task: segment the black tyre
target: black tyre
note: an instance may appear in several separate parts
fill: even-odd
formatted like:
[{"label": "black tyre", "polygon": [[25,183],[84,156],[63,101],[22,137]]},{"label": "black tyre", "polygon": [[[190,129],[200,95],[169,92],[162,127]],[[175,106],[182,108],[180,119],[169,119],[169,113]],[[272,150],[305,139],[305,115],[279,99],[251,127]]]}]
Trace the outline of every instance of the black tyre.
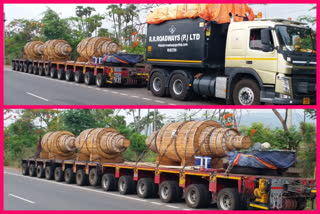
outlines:
[{"label": "black tyre", "polygon": [[36,63],[33,67],[33,74],[38,75],[39,73],[39,69],[37,64]]},{"label": "black tyre", "polygon": [[74,74],[73,70],[67,70],[66,74],[65,75],[66,80],[69,81],[74,81]]},{"label": "black tyre", "polygon": [[155,96],[162,97],[166,95],[166,86],[165,88],[166,83],[166,79],[164,74],[160,72],[156,72],[151,76],[150,83],[150,89],[153,95]]},{"label": "black tyre", "polygon": [[50,73],[51,78],[57,78],[57,68],[56,67],[52,67]]},{"label": "black tyre", "polygon": [[212,196],[211,191],[210,193],[208,185],[202,184],[192,184],[187,187],[185,196],[185,200],[187,204],[190,208],[205,208],[209,206],[211,202]]},{"label": "black tyre", "polygon": [[12,62],[12,70],[16,70],[16,63],[14,62]]},{"label": "black tyre", "polygon": [[28,72],[29,74],[33,74],[33,67],[31,63],[29,66],[28,64]]},{"label": "black tyre", "polygon": [[24,64],[22,62],[20,65],[20,71],[23,72],[24,72]]},{"label": "black tyre", "polygon": [[36,176],[36,169],[35,164],[30,164],[29,169],[29,176],[34,177]]},{"label": "black tyre", "polygon": [[59,80],[64,80],[65,78],[65,73],[64,68],[61,68],[58,70],[57,77]]},{"label": "black tyre", "polygon": [[295,209],[300,210],[304,210],[305,209],[307,205],[307,201],[306,198],[299,198],[295,199],[297,200],[297,208]]},{"label": "black tyre", "polygon": [[97,169],[96,168],[92,168],[91,170],[90,168],[89,175],[89,182],[91,186],[97,186],[101,184],[101,176],[99,174]]},{"label": "black tyre", "polygon": [[82,71],[76,71],[75,74],[75,78],[74,76],[75,82],[79,83],[83,83],[84,81],[84,76]]},{"label": "black tyre", "polygon": [[23,68],[23,72],[28,73],[29,64],[25,63],[24,62]]},{"label": "black tyre", "polygon": [[45,178],[48,180],[53,180],[54,178],[54,168],[50,166],[47,166],[45,169]]},{"label": "black tyre", "polygon": [[44,178],[45,176],[45,170],[42,165],[38,165],[37,168],[37,177],[40,178]]},{"label": "black tyre", "polygon": [[65,181],[67,184],[71,184],[75,183],[75,174],[73,172],[72,168],[67,168],[64,173],[64,177]]},{"label": "black tyre", "polygon": [[118,183],[118,179],[116,179],[114,174],[110,173],[107,173],[103,175],[101,179],[101,185],[103,190],[106,191],[116,191],[117,189]]},{"label": "black tyre", "polygon": [[159,195],[162,202],[169,203],[176,202],[180,200],[182,196],[182,190],[179,186],[177,181],[165,181],[161,183],[159,187]]},{"label": "black tyre", "polygon": [[240,207],[240,197],[237,188],[225,188],[221,190],[220,190],[217,197],[217,206],[219,210],[238,210]]},{"label": "black tyre", "polygon": [[105,87],[106,85],[106,77],[103,73],[99,73],[98,75],[97,73],[96,82],[96,86],[101,87]]},{"label": "black tyre", "polygon": [[16,71],[20,71],[20,64],[18,63],[16,63]]},{"label": "black tyre", "polygon": [[95,82],[95,77],[93,72],[86,72],[84,77],[84,81],[86,85],[93,85]]},{"label": "black tyre", "polygon": [[55,170],[54,175],[55,181],[60,182],[62,182],[64,179],[64,175],[63,171],[61,167],[56,167]]},{"label": "black tyre", "polygon": [[132,176],[122,176],[119,178],[118,185],[118,189],[120,194],[124,195],[131,194],[135,193],[136,189],[136,182],[134,181]]},{"label": "black tyre", "polygon": [[154,183],[154,179],[152,178],[140,178],[137,184],[137,193],[140,198],[151,198],[156,196],[158,191],[158,185]]},{"label": "black tyre", "polygon": [[45,76],[50,76],[51,72],[49,64],[48,63],[45,67]]},{"label": "black tyre", "polygon": [[260,89],[258,85],[254,80],[248,79],[243,79],[239,81],[238,81],[234,87],[232,97],[233,95],[233,101],[235,105],[259,105],[261,104],[260,99]]},{"label": "black tyre", "polygon": [[83,169],[79,169],[78,171],[77,169],[76,176],[76,184],[80,186],[84,186],[88,185],[88,176],[86,175],[84,170]]},{"label": "black tyre", "polygon": [[41,76],[45,76],[45,69],[42,64],[41,66],[40,64],[39,71],[39,75]]},{"label": "black tyre", "polygon": [[23,163],[22,166],[22,175],[26,175],[25,176],[29,175],[29,168],[27,163]]},{"label": "black tyre", "polygon": [[170,80],[169,87],[170,94],[173,99],[180,100],[186,100],[191,97],[192,89],[193,88],[189,87],[189,80],[182,74],[174,74],[171,78]]}]

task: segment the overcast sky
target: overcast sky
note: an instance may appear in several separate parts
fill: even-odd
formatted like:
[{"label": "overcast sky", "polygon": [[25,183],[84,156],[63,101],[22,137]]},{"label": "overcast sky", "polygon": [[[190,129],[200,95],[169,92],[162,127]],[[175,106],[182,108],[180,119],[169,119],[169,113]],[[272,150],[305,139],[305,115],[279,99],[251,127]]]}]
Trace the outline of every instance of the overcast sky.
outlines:
[{"label": "overcast sky", "polygon": [[[75,7],[80,5],[85,6],[90,6],[96,9],[97,13],[104,14],[106,13],[107,4],[50,4],[4,4],[4,11],[6,16],[7,24],[14,19],[22,18],[35,19],[39,19],[42,17],[42,13],[49,7],[58,13],[64,18],[76,15],[75,14]],[[263,12],[263,17],[267,16],[267,18],[291,18],[295,20],[300,16],[307,15],[316,16],[316,10],[309,11],[315,4],[249,4],[252,8],[255,14],[259,12]],[[144,22],[145,15],[141,14],[140,17],[141,22]],[[103,27],[108,27],[108,25],[105,21]]]}]

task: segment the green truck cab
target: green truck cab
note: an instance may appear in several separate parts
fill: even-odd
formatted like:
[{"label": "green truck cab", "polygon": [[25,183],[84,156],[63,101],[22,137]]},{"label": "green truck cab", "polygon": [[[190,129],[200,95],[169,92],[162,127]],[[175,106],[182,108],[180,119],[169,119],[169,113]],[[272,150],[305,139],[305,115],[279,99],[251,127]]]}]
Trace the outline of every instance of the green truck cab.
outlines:
[{"label": "green truck cab", "polygon": [[198,18],[194,19],[171,20],[157,25],[148,25],[146,56],[146,60],[150,67],[150,79],[148,86],[154,96],[169,96],[178,100],[187,100],[195,96],[205,96],[209,98],[220,98],[225,99],[227,104],[246,105],[254,105],[265,103],[288,105],[299,104],[316,104],[316,60],[315,43],[312,30],[304,23],[281,19],[257,19],[253,21],[232,22],[225,24],[218,24]]}]

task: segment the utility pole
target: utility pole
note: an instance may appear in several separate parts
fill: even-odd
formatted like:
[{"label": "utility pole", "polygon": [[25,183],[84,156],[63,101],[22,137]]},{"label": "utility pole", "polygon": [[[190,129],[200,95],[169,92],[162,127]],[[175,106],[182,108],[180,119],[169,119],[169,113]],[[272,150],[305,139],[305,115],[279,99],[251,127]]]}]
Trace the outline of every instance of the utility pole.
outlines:
[{"label": "utility pole", "polygon": [[288,109],[288,129],[290,129],[292,125],[292,109]]},{"label": "utility pole", "polygon": [[157,109],[154,109],[154,116],[153,127],[154,131],[157,131]]}]

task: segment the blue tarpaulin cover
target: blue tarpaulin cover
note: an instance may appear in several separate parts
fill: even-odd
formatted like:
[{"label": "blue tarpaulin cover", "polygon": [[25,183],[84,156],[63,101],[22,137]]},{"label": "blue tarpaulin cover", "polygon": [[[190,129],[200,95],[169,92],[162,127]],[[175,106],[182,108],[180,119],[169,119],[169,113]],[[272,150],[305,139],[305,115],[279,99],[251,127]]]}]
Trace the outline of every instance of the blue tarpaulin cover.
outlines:
[{"label": "blue tarpaulin cover", "polygon": [[296,155],[295,152],[287,151],[282,151],[278,150],[276,151],[255,151],[241,152],[237,152],[233,151],[228,153],[228,158],[229,166],[234,165],[232,166],[247,167],[256,168],[281,169],[285,169],[290,167],[294,165],[296,159]]},{"label": "blue tarpaulin cover", "polygon": [[135,64],[143,61],[144,59],[143,55],[133,54],[114,54],[110,55],[104,55],[103,60],[103,62],[119,64]]}]

